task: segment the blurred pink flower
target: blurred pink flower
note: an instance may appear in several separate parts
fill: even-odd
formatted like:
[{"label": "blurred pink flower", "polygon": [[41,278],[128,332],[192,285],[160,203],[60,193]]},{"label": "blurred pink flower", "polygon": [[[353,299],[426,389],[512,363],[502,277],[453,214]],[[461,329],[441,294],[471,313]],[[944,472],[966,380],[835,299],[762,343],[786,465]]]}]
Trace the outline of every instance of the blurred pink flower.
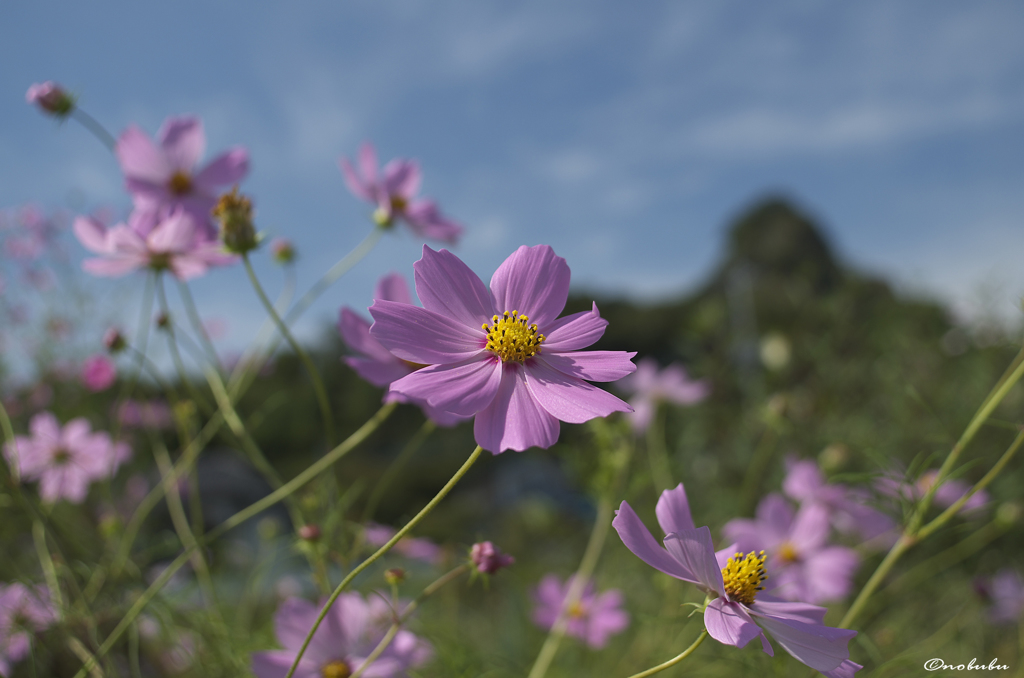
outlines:
[{"label": "blurred pink flower", "polygon": [[[359,355],[342,358],[358,375],[373,385],[386,388],[394,381],[424,366],[399,359],[370,334],[370,323],[350,308],[344,306],[340,312],[338,330],[348,347]],[[426,416],[440,426],[447,427],[453,426],[470,418],[443,411],[431,406],[424,400],[415,399],[396,392],[389,392],[384,395],[384,402],[394,402],[413,403],[420,407]],[[380,278],[374,292],[374,298],[406,304],[413,304],[407,284],[401,275],[393,273]]]},{"label": "blurred pink flower", "polygon": [[[115,151],[125,176],[126,189],[133,195],[137,209],[162,216],[181,208],[195,220],[199,234],[205,240],[215,240],[216,230],[211,219],[211,212],[222,190],[242,180],[248,171],[249,159],[246,149],[237,147],[218,156],[201,169],[196,169],[205,150],[206,141],[202,122],[196,117],[171,117],[166,120],[157,135],[157,144],[137,126],[130,126],[118,139]],[[139,232],[144,238],[148,232]]]},{"label": "blurred pink flower", "polygon": [[418,236],[451,244],[455,243],[464,230],[458,224],[442,216],[434,200],[417,198],[422,177],[419,166],[415,160],[393,159],[384,167],[382,176],[378,177],[378,162],[375,148],[367,141],[360,147],[358,158],[359,172],[355,170],[347,158],[342,158],[340,165],[348,188],[355,196],[378,206],[373,218],[382,226],[390,226],[397,217],[406,222],[414,233]]},{"label": "blurred pink flower", "polygon": [[105,390],[115,383],[117,376],[116,366],[106,355],[97,354],[88,358],[83,364],[81,371],[81,381],[87,389],[93,392],[99,392]]},{"label": "blurred pink flower", "polygon": [[841,533],[855,532],[865,541],[875,540],[882,535],[891,532],[895,527],[895,520],[870,505],[870,498],[865,491],[840,484],[828,483],[817,464],[810,460],[790,460],[786,462],[788,471],[783,483],[784,494],[803,504],[820,504],[828,510],[833,526]]},{"label": "blurred pink flower", "polygon": [[[435,565],[440,563],[444,557],[443,549],[427,539],[410,537],[406,536],[395,545],[394,551],[407,558],[423,561]],[[368,523],[365,527],[364,538],[367,544],[376,547],[384,546],[397,532],[394,528],[376,523]]]},{"label": "blurred pink flower", "polygon": [[[909,502],[917,502],[932,488],[938,476],[938,470],[932,469],[923,473],[912,483],[894,473],[875,480],[875,488],[883,495]],[[935,492],[933,499],[934,505],[941,508],[947,508],[956,502],[970,491],[972,485],[960,479],[948,477]],[[976,514],[988,504],[990,495],[984,490],[980,490],[971,496],[958,511],[968,517]]]},{"label": "blurred pink flower", "polygon": [[820,504],[805,504],[796,512],[780,494],[769,494],[759,503],[755,519],[734,518],[724,525],[722,532],[726,539],[735,542],[735,549],[743,552],[763,550],[769,552],[768,569],[772,572],[771,593],[788,600],[815,604],[840,599],[846,596],[852,586],[852,579],[860,560],[854,550],[846,547],[828,545],[830,523],[828,510]]},{"label": "blurred pink flower", "polygon": [[424,245],[422,258],[414,265],[417,294],[424,307],[377,299],[369,310],[375,321],[369,333],[397,357],[427,366],[392,382],[390,391],[428,402],[433,407],[464,416],[475,416],[474,433],[477,444],[496,455],[510,448],[519,452],[534,446],[548,448],[558,440],[560,422],[581,423],[619,411],[633,411],[625,402],[588,382],[613,382],[633,372],[632,353],[621,351],[581,351],[602,335],[607,322],[600,317],[596,305],[589,311],[558,318],[566,303],[570,280],[569,266],[547,245],[521,247],[506,259],[492,276],[489,289],[469,267],[446,249],[436,252]]},{"label": "blurred pink flower", "polygon": [[489,541],[476,543],[471,547],[470,554],[470,559],[478,572],[486,574],[494,574],[503,568],[511,566],[515,561],[514,557],[503,553]]},{"label": "blurred pink flower", "polygon": [[[629,626],[630,615],[622,609],[623,597],[622,592],[614,588],[596,595],[593,582],[587,582],[579,599],[568,611],[567,635],[581,639],[592,649],[604,648],[611,636],[621,632]],[[549,574],[543,578],[533,594],[534,604],[533,621],[547,631],[553,626],[562,608],[573,580],[572,576],[563,584],[555,574]]]},{"label": "blurred pink flower", "polygon": [[153,228],[138,227],[141,222],[147,222],[152,215],[137,211],[132,214],[128,224],[120,224],[108,230],[100,223],[90,217],[78,217],[74,223],[74,233],[85,248],[102,256],[83,261],[83,269],[97,276],[119,277],[145,267],[157,271],[170,270],[179,280],[186,280],[204,275],[210,267],[228,265],[238,258],[225,253],[219,243],[202,238],[197,231],[195,221],[186,212],[179,210],[157,223]]},{"label": "blurred pink flower", "polygon": [[7,661],[15,663],[28,656],[31,648],[32,635],[44,630],[57,621],[57,611],[51,601],[49,591],[44,585],[38,585],[31,588],[19,582],[15,582],[5,585],[0,583],[0,675],[10,676],[10,669],[6,665]]},{"label": "blurred pink flower", "polygon": [[673,363],[659,371],[657,362],[652,358],[645,358],[637,363],[636,371],[621,380],[616,386],[624,392],[635,396],[628,401],[635,411],[627,415],[635,431],[642,432],[646,430],[656,414],[658,405],[663,402],[679,405],[693,404],[705,399],[710,392],[710,386],[706,380],[690,380],[683,365]]},{"label": "blurred pink flower", "polygon": [[[366,600],[358,592],[345,592],[340,595],[313,636],[297,667],[295,678],[312,678],[348,676],[361,668],[369,655],[383,637],[390,623],[392,612],[385,599],[371,594]],[[252,653],[252,670],[257,678],[285,678],[321,608],[300,598],[291,598],[283,602],[274,616],[275,635],[284,649]],[[433,653],[430,645],[409,631],[402,628],[387,648],[364,673],[368,678],[400,678],[408,675],[407,671],[425,663]]]},{"label": "blurred pink flower", "polygon": [[992,603],[988,611],[988,618],[994,624],[1010,624],[1020,622],[1024,611],[1024,582],[1018,570],[1011,568],[1005,568],[992,577],[984,579],[978,582],[978,587],[983,595]]},{"label": "blurred pink flower", "polygon": [[113,442],[106,432],[92,432],[88,421],[83,418],[72,419],[62,428],[56,417],[50,412],[43,412],[34,416],[30,422],[31,437],[16,436],[14,442],[4,445],[4,455],[12,466],[16,465],[23,480],[40,480],[39,491],[43,500],[49,503],[64,499],[72,503],[81,503],[85,500],[89,486],[94,480],[112,477],[118,468],[131,454],[131,448],[124,442]]}]

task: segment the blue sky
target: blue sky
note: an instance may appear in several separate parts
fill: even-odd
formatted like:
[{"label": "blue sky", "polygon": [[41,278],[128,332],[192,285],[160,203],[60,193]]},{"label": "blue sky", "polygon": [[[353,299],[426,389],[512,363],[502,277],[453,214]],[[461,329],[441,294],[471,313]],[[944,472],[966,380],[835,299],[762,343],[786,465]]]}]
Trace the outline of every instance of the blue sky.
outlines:
[{"label": "blue sky", "polygon": [[[677,296],[701,280],[720,256],[725,225],[750,202],[771,191],[789,195],[824,224],[842,256],[852,264],[886,275],[908,290],[949,300],[970,312],[984,288],[1002,316],[1015,319],[1024,281],[1024,4],[1007,2],[639,2],[299,2],[62,3],[40,0],[5,5],[0,29],[0,205],[129,205],[115,160],[74,123],[58,127],[23,103],[30,83],[53,78],[81,95],[81,105],[116,133],[134,122],[153,134],[168,115],[194,113],[204,118],[210,154],[239,143],[252,152],[252,172],[242,188],[255,196],[261,228],[294,239],[300,254],[300,286],[308,285],[368,231],[368,208],[346,193],[336,161],[369,138],[385,159],[399,155],[421,159],[425,191],[468,231],[456,252],[484,278],[518,245],[548,243],[569,261],[577,287],[644,300]],[[319,303],[300,329],[311,338],[343,305],[366,306],[376,277],[391,270],[410,273],[421,244],[399,230]],[[261,316],[241,269],[215,272],[195,285],[201,307],[229,324],[228,344],[241,345]],[[263,254],[258,268],[272,290],[282,280]]]}]

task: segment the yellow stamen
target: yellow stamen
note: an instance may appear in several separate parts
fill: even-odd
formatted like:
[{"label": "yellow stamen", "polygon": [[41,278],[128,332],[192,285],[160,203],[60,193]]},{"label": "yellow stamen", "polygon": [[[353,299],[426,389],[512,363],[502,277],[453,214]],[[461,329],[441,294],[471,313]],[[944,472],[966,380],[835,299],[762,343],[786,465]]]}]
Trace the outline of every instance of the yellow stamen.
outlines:
[{"label": "yellow stamen", "polygon": [[521,363],[540,352],[542,343],[545,339],[545,335],[537,333],[537,324],[528,325],[528,316],[519,314],[514,309],[510,314],[507,310],[502,316],[494,315],[491,324],[483,324],[482,328],[487,334],[487,343],[486,348],[504,362],[512,361]]},{"label": "yellow stamen", "polygon": [[348,664],[342,661],[334,661],[322,667],[321,672],[322,678],[348,678],[351,674],[351,670],[348,665]]},{"label": "yellow stamen", "polygon": [[181,196],[190,193],[192,189],[192,181],[190,176],[186,172],[178,171],[173,174],[168,183],[169,190],[175,195]]},{"label": "yellow stamen", "polygon": [[578,619],[584,616],[585,611],[581,603],[577,601],[570,606],[568,610],[568,615],[574,619]]},{"label": "yellow stamen", "polygon": [[778,548],[778,558],[785,564],[793,563],[799,560],[799,555],[795,547],[789,542],[785,542]]},{"label": "yellow stamen", "polygon": [[722,570],[725,591],[732,601],[747,605],[753,603],[757,592],[765,588],[760,584],[767,579],[764,568],[765,553],[762,549],[759,553],[751,552],[745,556],[738,552],[728,559],[726,566]]},{"label": "yellow stamen", "polygon": [[397,196],[391,196],[390,201],[391,208],[392,212],[399,213],[403,212],[407,208],[408,204],[407,200],[403,197],[395,195]]}]

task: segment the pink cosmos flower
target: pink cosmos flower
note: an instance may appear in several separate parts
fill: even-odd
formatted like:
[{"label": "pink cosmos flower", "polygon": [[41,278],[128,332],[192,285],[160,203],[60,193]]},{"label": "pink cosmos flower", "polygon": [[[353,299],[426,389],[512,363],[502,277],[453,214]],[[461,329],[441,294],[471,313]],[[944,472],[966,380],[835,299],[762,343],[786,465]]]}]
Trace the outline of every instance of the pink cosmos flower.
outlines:
[{"label": "pink cosmos flower", "polygon": [[736,544],[737,549],[744,552],[764,550],[771,554],[767,568],[772,571],[772,593],[788,600],[817,603],[841,599],[849,592],[859,559],[855,551],[847,547],[827,545],[830,528],[829,512],[822,504],[805,504],[796,513],[784,498],[777,494],[769,494],[759,503],[755,520],[738,518],[730,521],[723,527],[723,535]]},{"label": "pink cosmos flower", "polygon": [[558,319],[568,296],[570,271],[564,259],[557,257],[549,246],[521,247],[494,272],[489,288],[459,259],[445,249],[437,253],[424,245],[422,258],[414,265],[417,294],[424,307],[377,299],[369,309],[375,321],[369,333],[399,358],[427,366],[391,383],[390,391],[427,402],[430,406],[462,416],[475,416],[474,431],[477,444],[495,454],[510,449],[521,451],[533,446],[548,447],[557,441],[560,421],[580,423],[618,411],[633,411],[624,401],[586,382],[613,382],[634,371],[633,353],[618,351],[579,351],[599,339],[607,324],[596,308]]},{"label": "pink cosmos flower", "polygon": [[0,584],[0,675],[9,676],[11,672],[8,662],[14,663],[20,661],[29,655],[32,635],[44,630],[57,621],[57,612],[52,603],[48,589],[43,584],[31,588],[18,582],[5,585]]},{"label": "pink cosmos flower", "polygon": [[1017,570],[1010,568],[1005,568],[992,577],[979,582],[978,587],[983,595],[992,602],[988,612],[988,620],[994,624],[1012,624],[1020,621],[1024,612],[1024,581]]},{"label": "pink cosmos flower", "polygon": [[[391,609],[384,599],[372,595],[365,599],[357,592],[341,593],[314,635],[295,672],[294,678],[318,678],[350,675],[361,668],[367,657],[383,637],[390,623]],[[319,608],[302,599],[290,598],[280,606],[274,618],[276,637],[285,649],[253,653],[252,669],[257,678],[284,678],[300,649],[319,612]],[[432,651],[429,644],[405,629],[399,631],[390,645],[363,674],[368,678],[387,678],[405,676],[408,669],[420,666],[430,658]]]},{"label": "pink cosmos flower", "polygon": [[117,375],[116,366],[106,355],[98,354],[87,359],[83,364],[81,372],[81,379],[86,388],[94,393],[106,390],[116,381]]},{"label": "pink cosmos flower", "polygon": [[[884,495],[910,502],[917,502],[932,488],[938,476],[938,470],[932,469],[924,472],[915,482],[910,483],[894,475],[878,478],[875,482],[876,489]],[[948,477],[935,492],[933,499],[934,505],[941,508],[948,508],[971,490],[971,484],[959,479]],[[980,490],[971,496],[958,511],[962,515],[969,516],[984,508],[989,501],[989,494],[984,490]]]},{"label": "pink cosmos flower", "polygon": [[434,200],[416,198],[422,179],[419,165],[415,160],[401,159],[391,160],[383,169],[383,175],[378,178],[378,162],[375,148],[367,141],[360,148],[358,157],[359,173],[354,169],[347,158],[342,158],[340,163],[346,184],[354,196],[378,206],[373,218],[382,226],[390,226],[397,217],[406,222],[415,234],[422,237],[454,244],[464,231],[460,225],[442,216]]},{"label": "pink cosmos flower", "polygon": [[74,223],[74,233],[85,248],[102,256],[85,260],[82,265],[84,270],[98,276],[119,277],[139,269],[148,268],[158,271],[169,270],[181,281],[204,275],[210,267],[228,265],[238,258],[225,253],[218,242],[205,239],[197,232],[196,222],[184,210],[177,210],[152,227],[147,226],[153,214],[136,210],[131,216],[128,224],[119,224],[108,230],[98,221],[90,217],[77,217]]},{"label": "pink cosmos flower", "polygon": [[[441,547],[426,539],[405,536],[395,545],[394,550],[405,557],[435,565],[439,564],[445,558]],[[376,523],[368,523],[365,528],[364,539],[369,546],[379,547],[388,542],[397,532],[394,528]]]},{"label": "pink cosmos flower", "polygon": [[476,543],[472,546],[470,552],[470,559],[477,571],[483,574],[494,574],[504,568],[512,565],[515,561],[514,557],[503,553],[489,541]]},{"label": "pink cosmos flower", "polygon": [[865,541],[879,542],[882,535],[891,534],[895,527],[895,522],[891,517],[872,507],[868,492],[838,484],[827,483],[824,476],[816,463],[809,460],[787,460],[788,472],[783,482],[784,493],[801,504],[819,504],[828,511],[833,525],[840,533],[857,533]]},{"label": "pink cosmos flower", "polygon": [[672,577],[696,584],[713,598],[704,611],[705,626],[709,635],[724,644],[742,648],[753,639],[759,638],[764,652],[774,657],[773,649],[764,633],[768,631],[785,650],[799,661],[831,678],[848,678],[862,667],[849,660],[848,641],[856,635],[856,631],[827,627],[822,622],[827,609],[800,602],[789,602],[761,592],[766,578],[765,553],[750,552],[746,557],[735,551],[735,545],[715,552],[709,527],[695,528],[683,484],[662,493],[655,510],[659,525],[666,534],[663,549],[627,502],[623,501],[612,524],[627,547],[647,564]]},{"label": "pink cosmos flower", "polygon": [[74,98],[53,81],[47,81],[43,83],[36,83],[30,86],[26,93],[26,101],[37,106],[41,111],[60,117],[64,117],[70,114],[75,104]]},{"label": "pink cosmos flower", "polygon": [[[377,387],[388,387],[390,383],[424,366],[398,359],[370,334],[370,323],[346,306],[340,310],[338,330],[347,345],[359,355],[342,359],[361,377]],[[412,300],[407,284],[401,275],[393,273],[379,279],[373,298],[412,305]],[[387,392],[384,398],[384,402],[411,402],[421,407],[427,417],[440,426],[449,427],[465,421],[467,417],[457,415],[432,407],[424,401],[419,401],[396,392]]]},{"label": "pink cosmos flower", "polygon": [[[592,649],[604,648],[610,637],[626,629],[630,620],[629,614],[622,609],[623,597],[622,592],[614,588],[595,595],[594,585],[591,580],[586,585],[578,602],[568,610],[569,619],[566,629],[568,635],[581,639]],[[572,576],[563,584],[556,575],[550,574],[544,577],[533,594],[535,605],[533,616],[534,623],[547,631],[553,626],[561,610],[573,581]]]},{"label": "pink cosmos flower", "polygon": [[4,454],[10,464],[17,465],[23,480],[40,480],[40,495],[45,502],[52,503],[62,498],[72,503],[80,503],[85,500],[89,486],[95,480],[113,476],[117,469],[131,454],[130,446],[123,442],[114,443],[106,432],[91,432],[89,422],[83,418],[72,419],[62,428],[54,415],[48,411],[34,416],[30,422],[31,437],[16,436],[14,443],[5,445]]},{"label": "pink cosmos flower", "polygon": [[[246,149],[236,147],[220,155],[201,169],[196,169],[205,150],[206,141],[202,123],[197,117],[168,117],[158,133],[156,143],[138,127],[130,126],[118,139],[115,152],[124,173],[126,188],[133,196],[137,209],[163,216],[177,209],[182,209],[193,217],[204,240],[215,240],[216,230],[211,220],[210,213],[223,189],[242,180],[248,171],[249,159]],[[149,231],[140,233],[144,238]]]},{"label": "pink cosmos flower", "polygon": [[623,379],[618,385],[621,390],[635,395],[628,403],[635,409],[628,417],[635,431],[642,432],[647,429],[656,414],[658,405],[662,402],[684,405],[694,404],[706,398],[710,391],[710,386],[706,380],[690,380],[682,365],[674,363],[659,371],[657,362],[652,358],[644,358],[638,363],[635,373]]}]

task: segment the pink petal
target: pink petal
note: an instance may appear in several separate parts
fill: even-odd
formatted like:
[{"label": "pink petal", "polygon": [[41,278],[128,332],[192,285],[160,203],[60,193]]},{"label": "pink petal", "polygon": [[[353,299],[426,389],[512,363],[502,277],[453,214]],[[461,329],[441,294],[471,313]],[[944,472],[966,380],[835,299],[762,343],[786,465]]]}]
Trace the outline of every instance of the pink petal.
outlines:
[{"label": "pink petal", "polygon": [[570,423],[582,423],[594,418],[606,416],[616,411],[632,411],[627,404],[615,396],[574,377],[566,375],[555,369],[546,361],[545,356],[539,355],[529,360],[524,367],[527,385],[532,396],[546,411],[558,419]]},{"label": "pink petal", "polygon": [[647,398],[634,398],[628,402],[634,410],[631,414],[627,415],[634,430],[638,433],[645,431],[651,423],[657,411],[657,404]]},{"label": "pink petal", "polygon": [[107,229],[98,221],[90,217],[77,217],[74,222],[73,227],[73,232],[82,245],[89,251],[100,254],[106,254],[109,250],[107,240]]},{"label": "pink petal", "polygon": [[807,587],[812,592],[808,602],[820,602],[840,600],[848,594],[852,587],[854,575],[859,565],[859,557],[853,549],[841,546],[831,546],[818,551],[807,557],[804,569]]},{"label": "pink petal", "polygon": [[603,334],[609,322],[600,317],[596,302],[593,302],[592,310],[577,313],[557,319],[543,330],[546,338],[543,345],[546,351],[565,351],[576,350],[588,347],[598,340]]},{"label": "pink petal", "polygon": [[340,159],[340,166],[344,180],[351,193],[363,200],[375,203],[376,199],[372,191],[371,186],[363,182],[355,172],[347,158]]},{"label": "pink petal", "polygon": [[205,150],[205,135],[202,123],[198,118],[186,116],[168,118],[162,126],[157,136],[159,142],[172,168],[190,173],[199,161]]},{"label": "pink petal", "polygon": [[526,383],[525,371],[514,364],[503,364],[501,384],[490,405],[475,416],[474,432],[477,443],[483,448],[496,454],[508,449],[522,451],[534,446],[546,448],[557,442],[559,431],[559,421],[547,412],[534,400]]},{"label": "pink petal", "polygon": [[856,631],[829,627],[821,624],[812,624],[788,618],[760,614],[752,610],[753,614],[758,617],[761,625],[784,649],[801,662],[818,671],[830,671],[836,669],[845,660],[849,658],[848,643],[857,633]]},{"label": "pink petal", "polygon": [[724,598],[717,598],[708,605],[704,614],[705,627],[712,638],[724,644],[742,648],[752,640],[762,634],[761,630],[742,606],[736,603],[727,602]]},{"label": "pink petal", "polygon": [[61,436],[61,426],[55,415],[49,412],[41,412],[32,417],[29,425],[29,429],[33,438],[42,438],[48,443],[59,444]]},{"label": "pink petal", "polygon": [[848,659],[842,662],[836,669],[829,671],[821,672],[826,678],[854,678],[855,674],[864,667]]},{"label": "pink petal", "polygon": [[137,233],[129,227],[122,224],[114,227],[108,230],[107,237],[108,245],[112,254],[123,256],[127,255],[131,256],[148,258],[148,251],[145,240]]},{"label": "pink petal", "polygon": [[570,270],[565,260],[555,254],[551,247],[544,245],[532,247],[522,246],[502,263],[491,278],[490,286],[498,312],[518,310],[520,314],[528,315],[531,323],[536,323],[543,334],[547,332],[546,326],[557,318],[564,307],[567,299],[570,280]]},{"label": "pink petal", "polygon": [[684,530],[691,530],[696,529],[691,514],[685,489],[681,482],[676,488],[663,491],[656,505],[656,514],[659,525],[665,533],[677,533]]},{"label": "pink petal", "polygon": [[664,573],[682,580],[697,583],[696,577],[692,572],[677,561],[658,543],[627,502],[623,501],[620,505],[613,520],[612,525],[628,549],[647,564]]},{"label": "pink petal", "polygon": [[454,245],[464,232],[462,226],[442,215],[434,200],[423,199],[413,201],[407,206],[402,216],[416,234],[426,239],[435,240]]},{"label": "pink petal", "polygon": [[419,190],[421,182],[421,172],[418,164],[415,160],[393,159],[383,168],[383,178],[382,183],[385,190],[389,196],[398,196],[408,201],[415,197]]},{"label": "pink petal", "polygon": [[169,269],[176,278],[183,281],[193,279],[205,275],[209,269],[207,262],[201,257],[193,256],[189,254],[179,254],[171,257]]},{"label": "pink petal", "polygon": [[195,176],[193,180],[198,189],[213,193],[217,192],[216,187],[227,186],[241,182],[248,172],[249,166],[249,155],[247,149],[236,147],[220,155],[209,163]]},{"label": "pink petal", "polygon": [[[350,349],[379,363],[383,363],[404,365],[379,342],[370,335],[370,323],[347,307],[341,309],[338,329],[341,336]],[[400,376],[404,376],[410,369],[406,366]]]},{"label": "pink petal", "polygon": [[544,343],[542,350],[543,361],[560,372],[587,381],[607,382],[616,381],[631,373],[636,369],[631,360],[636,354],[635,352],[613,351],[576,351],[569,353],[555,353],[547,349]]},{"label": "pink petal", "polygon": [[[410,373],[410,368],[396,359],[392,362],[383,362],[371,358],[345,357],[343,361],[356,372],[360,377],[374,386],[385,387]],[[408,401],[407,397],[402,396],[399,401],[404,402]]]},{"label": "pink petal", "polygon": [[369,310],[375,321],[370,330],[370,335],[399,358],[426,365],[458,362],[479,355],[487,344],[483,329],[474,329],[452,322],[450,318],[429,310],[406,304],[381,300],[376,300]]},{"label": "pink petal", "polygon": [[397,273],[390,273],[379,280],[375,288],[373,298],[401,303],[412,304],[412,299],[410,291],[404,277]]},{"label": "pink petal", "polygon": [[378,160],[374,146],[368,142],[364,142],[360,147],[358,154],[358,160],[361,173],[364,180],[369,183],[376,183],[377,177]]},{"label": "pink petal", "polygon": [[452,364],[434,365],[412,372],[391,384],[390,390],[427,403],[432,407],[463,416],[472,416],[485,408],[494,400],[503,379],[502,363],[489,354]]},{"label": "pink petal", "polygon": [[751,611],[763,615],[796,620],[812,624],[822,624],[827,611],[826,608],[801,602],[790,602],[760,591],[755,601],[750,607]]},{"label": "pink petal", "polygon": [[184,252],[192,245],[195,237],[195,223],[191,217],[183,211],[177,211],[155,227],[146,238],[148,248],[153,252],[161,253]]},{"label": "pink petal", "polygon": [[116,145],[115,152],[126,178],[132,178],[139,179],[157,184],[164,184],[173,173],[173,169],[164,154],[142,130],[135,126],[131,126],[123,132]]},{"label": "pink petal", "polygon": [[672,557],[694,574],[697,582],[708,590],[716,592],[719,596],[725,597],[724,582],[721,570],[718,566],[709,527],[704,526],[691,530],[684,530],[668,534],[664,541],[665,548]]},{"label": "pink petal", "polygon": [[820,504],[810,503],[802,506],[796,514],[792,523],[788,540],[796,549],[798,553],[807,554],[818,550],[826,543],[829,534],[830,522],[828,509]]},{"label": "pink petal", "polygon": [[424,244],[421,259],[414,264],[414,272],[416,291],[424,308],[453,320],[466,327],[482,333],[482,324],[490,322],[496,308],[491,294],[476,274],[455,255],[444,249],[436,252]]},{"label": "pink petal", "polygon": [[105,259],[91,258],[83,261],[82,266],[83,270],[94,275],[104,277],[119,277],[125,275],[148,265],[148,259],[139,257],[122,256],[115,258]]}]

